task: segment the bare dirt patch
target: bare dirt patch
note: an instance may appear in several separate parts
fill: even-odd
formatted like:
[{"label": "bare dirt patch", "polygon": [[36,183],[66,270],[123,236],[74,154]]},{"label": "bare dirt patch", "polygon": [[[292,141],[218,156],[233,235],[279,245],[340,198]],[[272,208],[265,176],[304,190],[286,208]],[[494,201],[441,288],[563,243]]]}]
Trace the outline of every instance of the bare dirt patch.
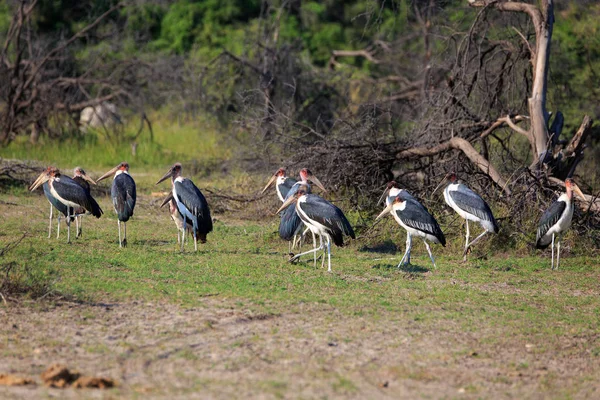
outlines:
[{"label": "bare dirt patch", "polygon": [[[256,397],[263,398],[399,398],[484,397],[493,398],[553,397],[568,394],[576,398],[594,397],[600,393],[600,386],[593,377],[600,373],[600,358],[592,353],[600,343],[598,334],[578,335],[550,346],[544,337],[525,338],[508,336],[502,327],[482,326],[467,332],[452,321],[434,326],[407,319],[398,314],[383,313],[375,318],[342,314],[331,306],[319,304],[301,304],[286,313],[255,313],[230,301],[210,298],[204,302],[202,307],[187,309],[171,304],[137,303],[84,305],[75,303],[20,305],[0,309],[2,366],[0,372],[28,376],[38,376],[52,363],[61,363],[73,369],[119,382],[119,386],[110,391],[117,397],[130,397],[139,392],[151,398],[195,397],[232,398]],[[0,397],[12,399],[60,395],[64,398],[80,397],[74,389],[56,389],[38,386],[0,387]],[[91,389],[85,397],[97,397]]]}]

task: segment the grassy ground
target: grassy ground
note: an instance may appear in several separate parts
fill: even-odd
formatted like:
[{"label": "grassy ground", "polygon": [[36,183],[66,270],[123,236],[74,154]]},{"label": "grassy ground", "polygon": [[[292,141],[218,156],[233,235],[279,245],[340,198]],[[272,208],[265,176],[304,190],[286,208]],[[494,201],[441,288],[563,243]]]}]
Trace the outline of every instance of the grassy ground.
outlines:
[{"label": "grassy ground", "polygon": [[[61,239],[46,239],[48,204],[41,193],[29,194],[16,187],[0,196],[0,211],[4,219],[0,231],[0,249],[26,231],[27,235],[18,246],[0,258],[1,264],[20,272],[24,285],[34,282],[52,286],[51,306],[23,302],[0,308],[5,324],[0,352],[10,371],[36,375],[44,364],[58,360],[108,374],[122,382],[113,392],[117,397],[134,395],[141,390],[157,397],[201,391],[210,397],[247,396],[298,398],[372,397],[376,396],[441,398],[468,397],[584,397],[597,394],[600,369],[600,275],[596,258],[564,256],[560,271],[550,271],[548,257],[513,257],[508,254],[461,263],[457,257],[434,248],[439,268],[433,271],[422,244],[415,244],[412,268],[395,269],[402,252],[389,252],[389,237],[356,242],[333,251],[333,274],[308,262],[287,263],[287,245],[276,237],[276,216],[260,222],[242,221],[233,213],[216,214],[215,230],[196,254],[189,245],[183,254],[177,250],[175,228],[165,209],[158,209],[151,185],[162,172],[158,170],[132,175],[142,183],[135,218],[128,224],[129,248],[118,249],[115,215],[106,196],[98,199],[106,214],[101,219],[85,218],[84,237],[67,244],[63,225]],[[33,392],[22,389],[2,389],[5,397],[30,397]],[[97,304],[110,304],[120,312],[109,315]],[[232,380],[239,383],[238,393],[229,387]],[[394,242],[403,243],[401,234],[393,235]],[[56,330],[66,332],[60,337],[50,338]],[[68,343],[80,341],[76,352]],[[21,337],[10,326],[20,326]],[[450,240],[461,242],[457,232]],[[53,390],[38,388],[50,396]]]},{"label": "grassy ground", "polygon": [[[333,248],[332,274],[306,260],[294,265],[287,262],[287,245],[277,237],[277,217],[271,214],[278,205],[273,193],[253,203],[227,202],[213,192],[207,194],[215,219],[215,230],[196,254],[188,244],[185,254],[177,250],[175,225],[158,205],[169,184],[153,186],[172,161],[184,161],[184,175],[193,177],[200,188],[225,189],[252,199],[267,178],[220,172],[220,166],[230,155],[225,144],[213,130],[200,130],[198,126],[156,121],[154,143],[142,139],[135,158],[127,145],[113,147],[93,136],[43,146],[15,143],[0,153],[3,158],[35,158],[68,171],[79,163],[95,178],[124,159],[129,160],[139,195],[134,217],[128,224],[128,248],[118,248],[116,219],[107,195],[110,182],[102,182],[102,190],[94,189],[105,214],[101,219],[84,218],[84,237],[67,244],[64,223],[60,239],[47,237],[49,206],[41,191],[29,193],[21,186],[3,186],[0,191],[0,250],[24,236],[17,246],[0,254],[0,282],[6,302],[0,302],[0,372],[36,377],[51,363],[61,362],[81,372],[114,378],[120,385],[105,394],[33,387],[0,387],[0,398],[91,397],[210,398],[594,398],[600,393],[600,298],[598,261],[584,244],[567,235],[560,270],[551,272],[549,256],[523,249],[531,237],[504,232],[479,244],[467,264],[457,257],[463,240],[462,224],[451,213],[436,212],[450,242],[446,250],[433,245],[439,268],[433,270],[422,243],[415,242],[411,267],[396,269],[403,250],[404,235],[389,217],[374,230],[366,216],[346,210],[353,224],[360,225],[359,239],[342,248]],[[188,154],[201,155],[202,163],[186,162]],[[493,247],[521,249],[494,254]]]}]

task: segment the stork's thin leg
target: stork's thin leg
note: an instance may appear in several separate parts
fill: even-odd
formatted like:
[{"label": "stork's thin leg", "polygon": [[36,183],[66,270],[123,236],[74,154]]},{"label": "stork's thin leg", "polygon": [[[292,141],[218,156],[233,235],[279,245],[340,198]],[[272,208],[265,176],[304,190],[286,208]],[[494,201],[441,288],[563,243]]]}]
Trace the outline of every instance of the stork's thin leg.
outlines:
[{"label": "stork's thin leg", "polygon": [[67,217],[66,222],[67,220],[68,234],[68,238],[67,243],[70,243],[70,215],[69,208],[67,208]]},{"label": "stork's thin leg", "polygon": [[[410,235],[407,231],[406,245],[405,245],[407,250],[410,245],[410,241],[409,237]],[[410,265],[410,254],[408,254],[406,261],[407,264]]]},{"label": "stork's thin leg", "polygon": [[81,237],[82,235],[82,215],[80,215],[79,218],[79,226],[78,230],[77,237]]},{"label": "stork's thin leg", "polygon": [[552,256],[551,267],[552,271],[554,268],[554,248],[555,236],[553,233],[552,237],[552,241],[551,246],[552,253],[551,256]]},{"label": "stork's thin leg", "polygon": [[74,216],[76,217],[74,218],[76,223],[76,238],[78,238],[80,234],[79,231],[79,221],[78,216]]},{"label": "stork's thin leg", "polygon": [[[321,240],[321,244],[318,248],[314,248],[310,250],[296,255],[289,260],[291,262],[295,261],[300,257],[307,254],[314,253],[318,252],[318,251],[323,249],[323,245]],[[316,268],[316,263],[315,266]]]},{"label": "stork's thin leg", "polygon": [[198,230],[197,226],[197,222],[195,221],[193,221],[193,230],[194,244],[195,252],[197,252],[197,230]]},{"label": "stork's thin leg", "polygon": [[121,234],[121,225],[120,227],[121,222],[122,221],[118,220],[118,226],[119,242],[119,247],[122,247]]},{"label": "stork's thin leg", "polygon": [[331,240],[328,234],[326,238],[327,240],[327,244],[328,262],[328,272],[332,272],[331,267]]},{"label": "stork's thin leg", "polygon": [[[322,246],[323,247],[322,262],[321,268],[324,268],[325,257],[327,250],[327,237],[325,237]],[[321,240],[323,240],[323,238],[321,235]]]},{"label": "stork's thin leg", "polygon": [[[313,248],[317,247],[316,246],[316,238],[314,232],[311,231],[313,242]],[[314,266],[316,269],[316,264],[317,260],[316,251],[314,254]]]},{"label": "stork's thin leg", "polygon": [[61,217],[59,212],[57,219],[57,237],[55,238],[59,239],[60,233],[60,225]]},{"label": "stork's thin leg", "polygon": [[123,225],[123,247],[127,247],[127,243],[126,230],[126,222],[124,222]]},{"label": "stork's thin leg", "polygon": [[48,238],[52,237],[51,236],[51,229],[53,214],[53,207],[51,203],[50,205],[50,214],[49,221]]},{"label": "stork's thin leg", "polygon": [[[468,247],[470,247],[472,246],[481,239],[484,235],[488,233],[488,231],[486,230],[483,232],[470,243]],[[464,255],[466,258],[466,249]]]},{"label": "stork's thin leg", "polygon": [[437,269],[437,267],[435,263],[435,260],[432,254],[432,252],[429,245],[425,239],[423,239],[423,241],[429,254],[431,260],[435,269]]},{"label": "stork's thin leg", "polygon": [[177,243],[179,246],[180,242],[180,232],[181,234],[179,227],[177,230]]},{"label": "stork's thin leg", "polygon": [[560,257],[560,252],[561,238],[559,237],[557,241],[557,256],[556,269],[557,271],[559,267]]},{"label": "stork's thin leg", "polygon": [[463,254],[463,262],[466,262],[467,260],[467,254],[469,246],[470,246],[469,241],[470,232],[469,229],[469,223],[467,218],[466,221],[466,239],[465,246]]},{"label": "stork's thin leg", "polygon": [[184,250],[185,238],[185,230],[187,222],[186,220],[186,216],[184,214],[183,218],[183,222],[182,237],[181,248],[181,252],[185,251]]},{"label": "stork's thin leg", "polygon": [[402,258],[399,264],[398,263],[398,268],[399,268],[404,265],[405,265],[405,260],[409,259],[410,257],[410,253],[412,246],[412,236],[411,234],[407,232],[407,244],[405,253]]}]

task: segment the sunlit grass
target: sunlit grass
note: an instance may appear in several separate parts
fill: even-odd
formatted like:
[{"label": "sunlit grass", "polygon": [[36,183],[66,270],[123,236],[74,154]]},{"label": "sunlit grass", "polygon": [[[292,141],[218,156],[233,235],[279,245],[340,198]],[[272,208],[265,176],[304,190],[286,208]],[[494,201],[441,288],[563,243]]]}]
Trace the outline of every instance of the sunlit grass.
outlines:
[{"label": "sunlit grass", "polygon": [[[194,161],[200,169],[210,169],[230,158],[230,151],[224,144],[223,134],[219,130],[218,126],[207,119],[191,122],[181,122],[171,119],[164,114],[156,112],[151,115],[154,136],[152,141],[147,127],[136,140],[137,146],[134,156],[132,150],[132,140],[126,139],[119,141],[107,136],[102,130],[91,131],[87,133],[74,134],[62,139],[52,139],[42,136],[38,144],[31,144],[25,135],[18,137],[5,148],[0,149],[0,157],[14,159],[38,160],[44,163],[69,168],[79,165],[85,168],[94,168],[103,169],[111,167],[124,160],[138,167],[163,167],[177,161]],[[135,119],[124,125],[122,137],[133,138],[139,128],[139,121]]]}]

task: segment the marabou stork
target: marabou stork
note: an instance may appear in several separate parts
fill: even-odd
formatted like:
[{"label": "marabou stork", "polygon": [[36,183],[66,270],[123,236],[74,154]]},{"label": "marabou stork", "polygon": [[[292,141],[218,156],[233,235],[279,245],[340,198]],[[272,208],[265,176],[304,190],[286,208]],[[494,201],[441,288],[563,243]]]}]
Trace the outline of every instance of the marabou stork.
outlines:
[{"label": "marabou stork", "polygon": [[[80,167],[76,167],[74,170],[73,180],[77,183],[84,188],[91,197],[91,192],[90,183],[96,185],[96,182],[86,174],[86,172]],[[82,233],[82,217],[85,213],[84,209],[75,210],[75,216],[76,228],[77,232],[76,237],[80,237]]]},{"label": "marabou stork", "polygon": [[52,237],[51,236],[51,230],[53,214],[53,208],[56,208],[58,212],[57,219],[57,239],[59,239],[60,234],[60,230],[61,212],[66,218],[66,223],[68,227],[74,218],[75,217],[69,217],[69,215],[74,215],[74,212],[72,208],[68,207],[62,203],[55,197],[52,194],[50,190],[49,183],[45,182],[42,186],[45,195],[50,203],[50,214],[49,219],[48,238]]},{"label": "marabou stork", "polygon": [[[306,231],[303,232],[304,226],[302,220],[297,214],[295,210],[295,204],[291,204],[281,215],[279,230],[279,234],[281,238],[290,242],[290,254],[297,244],[300,246],[300,242]],[[299,173],[300,181],[295,182],[289,190],[284,200],[292,196],[302,187],[307,194],[311,194],[311,183],[313,183],[326,192],[326,190],[317,177],[307,168],[302,168]],[[313,236],[313,246],[316,246],[315,239]]]},{"label": "marabou stork", "polygon": [[560,254],[560,244],[562,235],[571,225],[574,207],[573,200],[573,191],[585,200],[585,197],[577,185],[569,178],[565,180],[566,193],[561,194],[557,200],[544,212],[538,225],[536,243],[536,248],[541,249],[547,248],[550,244],[552,247],[552,261],[551,268],[554,269],[554,256],[555,236],[556,238],[557,255],[556,262],[556,270],[559,266]]},{"label": "marabou stork", "polygon": [[[197,242],[199,238],[201,243],[205,243],[207,234],[212,231],[213,225],[207,201],[201,192],[190,179],[181,176],[182,167],[180,163],[175,163],[169,170],[156,184],[158,184],[170,177],[172,178],[172,194],[176,202],[177,208],[183,219],[183,223],[182,227],[186,226],[188,220],[190,220],[193,226],[194,246],[197,252]],[[182,238],[181,245],[181,251],[183,251],[184,240]],[[185,237],[185,231],[182,229],[183,236]]]},{"label": "marabou stork", "polygon": [[433,216],[428,212],[426,208],[407,192],[403,190],[394,198],[378,216],[376,219],[379,219],[388,213],[392,214],[397,223],[405,229],[407,233],[407,244],[405,253],[397,267],[410,264],[410,254],[412,247],[412,235],[422,238],[434,267],[436,266],[428,241],[440,244],[445,247],[445,237],[439,225]]},{"label": "marabou stork", "polygon": [[[403,193],[407,197],[416,201],[417,201],[406,189],[402,189],[398,183],[394,181],[390,181],[386,186],[386,188],[384,191],[377,204],[380,204],[385,198],[386,207],[393,203],[394,200],[398,194]],[[407,231],[406,248],[407,250],[411,244],[410,236]],[[406,260],[406,264],[410,264],[410,252],[409,252]]]},{"label": "marabou stork", "polygon": [[287,176],[285,168],[280,168],[270,179],[266,185],[261,192],[262,195],[269,187],[275,183],[276,193],[281,202],[284,202],[287,195],[292,186],[298,181],[295,179]]},{"label": "marabou stork", "polygon": [[[114,208],[118,218],[119,247],[127,247],[126,230],[126,223],[133,215],[136,202],[136,186],[135,182],[129,173],[129,165],[126,161],[121,163],[97,179],[98,182],[114,174],[114,178],[111,187],[111,196]],[[121,222],[123,222],[123,239],[121,239]]]},{"label": "marabou stork", "polygon": [[[177,243],[180,244],[182,239],[180,241],[180,235],[182,231],[184,231],[183,225],[184,221],[182,216],[177,208],[177,205],[172,193],[172,191],[163,201],[160,206],[161,208],[168,203],[170,215],[172,219],[175,223],[177,228]],[[192,234],[193,228],[191,222],[186,221],[185,232]]]},{"label": "marabou stork", "polygon": [[[448,173],[440,184],[447,180],[451,181],[444,190],[444,197],[447,204],[457,212],[460,216],[466,220],[466,241],[463,256],[463,261],[466,261],[467,257],[468,249],[477,242],[487,233],[498,233],[499,228],[490,208],[486,202],[480,196],[465,185],[459,182],[455,173]],[[469,220],[480,223],[484,231],[471,242],[469,243],[470,232],[469,227]]]},{"label": "marabou stork", "polygon": [[[290,260],[290,262],[297,260],[300,256],[311,253],[315,253],[321,250],[325,250],[323,239],[325,237],[325,244],[328,257],[328,272],[331,272],[331,239],[338,246],[343,246],[343,236],[346,235],[355,239],[355,234],[350,224],[341,210],[337,207],[319,196],[307,193],[303,185],[295,194],[291,195],[290,194],[277,213],[294,204],[296,212],[312,233],[318,235],[320,240],[320,245],[309,251],[295,255]],[[322,267],[324,264],[324,258],[323,256]]]},{"label": "marabou stork", "polygon": [[48,167],[36,180],[29,188],[32,191],[41,185],[47,183],[47,190],[45,190],[48,199],[52,204],[56,204],[57,209],[62,212],[66,211],[68,231],[68,241],[70,244],[70,222],[74,216],[75,210],[81,209],[89,212],[99,219],[103,212],[98,204],[88,192],[70,177],[61,175],[59,170],[54,167]]}]

